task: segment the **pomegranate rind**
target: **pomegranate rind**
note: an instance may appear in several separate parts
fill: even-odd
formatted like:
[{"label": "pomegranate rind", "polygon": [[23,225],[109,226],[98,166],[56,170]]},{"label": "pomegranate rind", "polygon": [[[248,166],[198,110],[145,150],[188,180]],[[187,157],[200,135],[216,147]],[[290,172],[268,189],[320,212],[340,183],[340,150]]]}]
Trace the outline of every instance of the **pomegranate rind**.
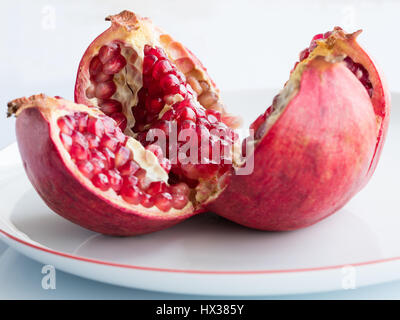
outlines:
[{"label": "pomegranate rind", "polygon": [[231,175],[228,186],[217,199],[207,208],[228,219],[245,226],[262,230],[279,231],[292,230],[309,226],[334,213],[345,204],[360,190],[370,169],[371,160],[374,154],[379,127],[370,98],[362,85],[343,63],[329,63],[321,57],[310,61],[302,72],[297,94],[289,101],[282,112],[258,144],[250,160],[254,160],[254,171],[248,175]]},{"label": "pomegranate rind", "polygon": [[[97,54],[103,45],[113,42],[120,42],[126,45],[134,48],[140,59],[137,61],[143,61],[143,49],[145,44],[161,46],[167,54],[171,60],[186,77],[190,83],[189,78],[198,82],[204,82],[208,88],[208,91],[203,91],[198,97],[199,102],[204,100],[209,101],[211,99],[202,99],[206,96],[213,97],[214,101],[211,105],[207,105],[201,104],[207,109],[217,109],[221,112],[223,121],[230,127],[235,128],[241,125],[241,119],[226,112],[220,97],[219,89],[209,75],[206,69],[197,57],[183,45],[161,29],[155,26],[149,18],[143,18],[132,12],[125,10],[118,14],[107,17],[106,20],[111,21],[111,26],[101,34],[89,45],[82,58],[78,68],[75,87],[75,102],[93,106],[97,106],[92,100],[87,98],[86,91],[90,84],[89,65],[92,58]],[[137,62],[135,65],[141,71],[141,64]]]},{"label": "pomegranate rind", "polygon": [[345,55],[350,57],[355,63],[359,63],[368,71],[369,79],[373,85],[373,94],[371,98],[378,125],[377,137],[375,151],[370,163],[370,167],[361,186],[365,186],[374,172],[378,163],[386,137],[389,125],[391,103],[391,99],[386,80],[383,74],[375,62],[360,45],[357,41],[358,36],[362,33],[362,29],[353,33],[346,33],[339,27],[335,27],[331,35],[324,41],[317,41],[318,45],[316,49],[310,54],[310,58],[319,54],[335,56],[341,56]]},{"label": "pomegranate rind", "polygon": [[101,112],[82,105],[76,105],[61,99],[48,98],[43,94],[11,101],[8,106],[9,114],[17,114],[16,132],[19,149],[25,170],[30,181],[40,196],[50,208],[61,216],[87,229],[107,235],[122,236],[129,236],[153,232],[167,228],[197,213],[189,206],[179,211],[173,209],[167,212],[161,212],[154,207],[148,209],[141,206],[130,205],[117,197],[111,195],[112,191],[102,192],[91,185],[90,181],[77,171],[67,152],[62,146],[59,137],[59,131],[56,125],[57,113],[63,114],[72,110],[88,112],[92,115],[101,114]]}]

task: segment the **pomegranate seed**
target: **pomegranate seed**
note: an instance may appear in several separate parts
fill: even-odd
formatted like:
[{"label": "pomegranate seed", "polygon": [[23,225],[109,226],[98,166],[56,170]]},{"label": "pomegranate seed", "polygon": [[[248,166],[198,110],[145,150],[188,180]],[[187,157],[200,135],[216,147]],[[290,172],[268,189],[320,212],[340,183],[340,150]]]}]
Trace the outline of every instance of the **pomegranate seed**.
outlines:
[{"label": "pomegranate seed", "polygon": [[120,53],[120,48],[119,46],[115,44],[110,44],[112,45],[106,45],[101,47],[99,51],[99,58],[102,63],[105,64],[111,59],[117,55],[121,54]]},{"label": "pomegranate seed", "polygon": [[188,94],[188,90],[186,88],[182,83],[180,86],[179,84],[179,88],[177,93],[181,95],[184,98],[186,98]]},{"label": "pomegranate seed", "polygon": [[156,62],[153,69],[152,74],[152,76],[155,80],[159,80],[163,74],[166,74],[174,70],[168,60],[161,60],[157,62]]},{"label": "pomegranate seed", "polygon": [[126,63],[126,62],[125,58],[121,55],[117,55],[113,57],[108,61],[108,62],[104,64],[103,69],[103,73],[110,75],[115,74],[119,72],[125,67]]},{"label": "pomegranate seed", "polygon": [[146,108],[148,111],[149,112],[153,114],[157,114],[161,111],[164,106],[163,100],[161,98],[157,97],[156,98],[150,99],[146,101]]},{"label": "pomegranate seed", "polygon": [[164,192],[165,193],[160,193],[155,196],[154,197],[155,206],[159,209],[165,212],[169,211],[171,209],[172,205],[172,197],[170,193]]},{"label": "pomegranate seed", "polygon": [[145,190],[147,189],[151,182],[147,177],[146,175],[146,171],[144,169],[140,168],[136,173],[135,175],[138,179],[138,184],[140,188],[140,189]]},{"label": "pomegranate seed", "polygon": [[127,124],[127,120],[125,116],[122,113],[118,112],[110,115],[111,118],[116,122],[118,127],[123,131],[126,129]]},{"label": "pomegranate seed", "polygon": [[113,137],[109,136],[108,134],[104,134],[102,139],[101,140],[101,146],[107,148],[113,152],[115,152],[116,151],[119,144],[119,141]]},{"label": "pomegranate seed", "polygon": [[135,161],[131,160],[132,161],[129,161],[122,166],[118,168],[121,174],[121,175],[126,176],[133,174],[134,174],[138,171],[140,167],[139,166]]},{"label": "pomegranate seed", "polygon": [[147,208],[153,207],[154,205],[154,201],[153,197],[147,194],[143,194],[142,198],[141,199],[141,205]]},{"label": "pomegranate seed", "polygon": [[75,131],[72,135],[73,144],[78,144],[84,148],[85,149],[87,149],[89,146],[88,142],[84,135],[78,131]]},{"label": "pomegranate seed", "polygon": [[110,187],[109,179],[108,179],[107,175],[106,175],[102,173],[99,173],[93,177],[92,182],[96,187],[103,191],[107,191]]},{"label": "pomegranate seed", "polygon": [[190,190],[189,186],[185,183],[182,182],[175,185],[171,186],[171,192],[173,195],[178,194],[180,194],[188,196],[190,191]]},{"label": "pomegranate seed", "polygon": [[144,57],[143,64],[143,74],[146,75],[150,73],[155,63],[156,63],[158,59],[156,56],[152,55],[147,55]]},{"label": "pomegranate seed", "polygon": [[77,113],[76,112],[75,117],[77,124],[77,128],[79,132],[83,132],[86,131],[88,119],[88,115],[87,114]]},{"label": "pomegranate seed", "polygon": [[196,115],[194,111],[190,108],[189,107],[185,107],[178,111],[177,116],[178,120],[181,121],[187,120],[196,121]]},{"label": "pomegranate seed", "polygon": [[92,163],[88,161],[81,161],[77,163],[77,166],[80,172],[86,177],[90,179],[94,176],[94,167]]},{"label": "pomegranate seed", "polygon": [[209,114],[207,118],[211,125],[212,124],[217,123],[218,121],[218,120],[214,115],[210,114]]},{"label": "pomegranate seed", "polygon": [[178,78],[175,75],[171,74],[167,74],[162,77],[160,81],[160,86],[166,94],[175,94],[179,92],[179,87],[180,83]]},{"label": "pomegranate seed", "polygon": [[319,40],[324,38],[324,35],[322,34],[318,34],[316,35],[312,38],[312,42],[313,41]]},{"label": "pomegranate seed", "polygon": [[104,148],[102,152],[105,157],[107,161],[108,166],[106,167],[110,168],[113,168],[114,166],[114,162],[115,156],[113,152],[107,148]]},{"label": "pomegranate seed", "polygon": [[72,138],[68,135],[61,132],[60,134],[60,138],[65,148],[68,152],[70,152],[72,144]]},{"label": "pomegranate seed", "polygon": [[113,79],[113,75],[106,74],[102,72],[101,72],[95,76],[91,77],[92,80],[97,83],[105,82],[109,81]]},{"label": "pomegranate seed", "polygon": [[187,80],[185,76],[181,71],[177,70],[176,70],[175,74],[179,80],[183,83],[187,81]]},{"label": "pomegranate seed", "polygon": [[74,143],[73,143],[71,147],[70,153],[71,157],[77,160],[83,160],[87,159],[88,155],[87,149],[85,149],[82,145]]},{"label": "pomegranate seed", "polygon": [[115,164],[116,168],[118,168],[124,165],[130,160],[131,154],[130,150],[127,148],[123,146],[121,146],[118,150],[115,155]]},{"label": "pomegranate seed", "polygon": [[[150,97],[160,95],[162,95],[162,90],[158,82],[150,82],[147,86],[148,96]],[[153,79],[150,80],[153,81]]]},{"label": "pomegranate seed", "polygon": [[93,158],[97,158],[101,160],[102,161],[107,161],[107,160],[103,153],[100,151],[96,149],[92,149],[94,150],[91,150],[91,157]]},{"label": "pomegranate seed", "polygon": [[123,184],[123,180],[117,170],[113,169],[108,171],[107,174],[110,184],[111,188],[116,192],[119,192],[121,189]]},{"label": "pomegranate seed", "polygon": [[137,185],[139,181],[137,177],[133,175],[130,175],[123,178],[123,184],[129,186],[135,186]]},{"label": "pomegranate seed", "polygon": [[114,132],[114,136],[121,144],[125,144],[128,138],[125,134],[122,133],[121,129],[117,127]]},{"label": "pomegranate seed", "polygon": [[[193,108],[195,112],[197,117],[200,118],[205,118],[206,116],[206,109],[202,108],[204,107],[198,106]],[[213,110],[209,110],[207,111],[211,111]],[[207,121],[206,119],[203,120]],[[220,118],[219,121],[221,121]]]},{"label": "pomegranate seed", "polygon": [[142,194],[142,193],[137,186],[124,186],[121,191],[121,195],[123,199],[127,202],[131,204],[137,205],[141,202]]},{"label": "pomegranate seed", "polygon": [[106,134],[113,135],[115,132],[116,124],[114,120],[112,118],[108,117],[102,117],[101,120],[103,122],[104,128]]},{"label": "pomegranate seed", "polygon": [[71,136],[75,128],[75,120],[71,117],[68,115],[58,119],[57,123],[62,133],[64,133]]},{"label": "pomegranate seed", "polygon": [[162,49],[158,47],[154,47],[154,48],[148,45],[146,45],[144,49],[144,53],[147,55],[154,55],[159,59],[166,59],[168,58],[166,54],[163,49]]},{"label": "pomegranate seed", "polygon": [[92,85],[91,85],[86,89],[85,93],[88,99],[91,99],[95,97],[95,87]]},{"label": "pomegranate seed", "polygon": [[309,53],[309,49],[308,48],[304,49],[304,50],[300,52],[299,59],[301,61],[302,61],[308,57],[310,52]]},{"label": "pomegranate seed", "polygon": [[89,71],[90,75],[94,76],[98,74],[102,71],[103,66],[98,56],[95,56],[91,61],[89,67]]},{"label": "pomegranate seed", "polygon": [[107,115],[118,112],[122,112],[122,105],[119,101],[111,99],[109,99],[102,101],[99,105],[100,109]]},{"label": "pomegranate seed", "polygon": [[[219,123],[221,120],[221,113],[215,110],[210,110],[212,109],[208,110],[207,109],[207,114],[214,116],[217,120]],[[209,123],[213,123],[209,120],[211,119],[207,119],[211,122]]]},{"label": "pomegranate seed", "polygon": [[104,170],[106,170],[106,160],[104,161],[99,158],[92,158],[90,161],[93,166],[93,173],[96,174],[97,174],[103,171]]},{"label": "pomegranate seed", "polygon": [[102,137],[105,131],[104,125],[102,121],[101,120],[97,118],[91,117],[90,119],[89,117],[87,129],[88,131],[89,132],[95,135],[100,138]]},{"label": "pomegranate seed", "polygon": [[161,181],[151,182],[146,192],[151,195],[155,195],[162,192],[166,191],[166,186],[164,182]]},{"label": "pomegranate seed", "polygon": [[95,91],[95,96],[100,99],[107,99],[111,97],[116,91],[116,86],[114,82],[112,81],[106,81],[108,82],[104,82],[97,84]]},{"label": "pomegranate seed", "polygon": [[172,207],[179,210],[179,209],[183,209],[187,204],[188,203],[188,199],[185,195],[181,194],[174,194],[172,197]]},{"label": "pomegranate seed", "polygon": [[88,142],[88,145],[90,149],[97,148],[100,144],[100,138],[99,138],[93,134],[88,132],[87,131],[84,135]]},{"label": "pomegranate seed", "polygon": [[360,64],[354,62],[350,57],[346,57],[344,60],[348,69],[356,76],[366,89],[370,97],[372,97],[373,91],[372,83],[369,79],[369,75],[367,70]]}]

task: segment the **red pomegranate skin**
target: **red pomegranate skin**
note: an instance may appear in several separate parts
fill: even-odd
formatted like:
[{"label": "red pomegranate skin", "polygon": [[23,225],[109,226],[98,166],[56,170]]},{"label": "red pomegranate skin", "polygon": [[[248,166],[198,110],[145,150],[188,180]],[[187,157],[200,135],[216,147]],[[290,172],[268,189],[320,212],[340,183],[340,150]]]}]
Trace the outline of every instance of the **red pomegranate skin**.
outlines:
[{"label": "red pomegranate skin", "polygon": [[207,208],[226,218],[245,226],[261,230],[280,231],[299,229],[313,224],[330,215],[347,203],[364,184],[374,155],[377,137],[378,126],[371,100],[363,86],[343,64],[339,63],[332,64],[316,58],[306,68],[302,75],[299,91],[257,146],[254,155],[254,171],[249,175],[232,175],[228,186],[214,203]]},{"label": "red pomegranate skin", "polygon": [[93,231],[108,235],[128,236],[149,233],[167,228],[191,216],[195,212],[182,214],[174,217],[163,215],[149,217],[136,212],[130,211],[111,202],[104,198],[101,198],[81,184],[67,167],[51,136],[51,131],[49,123],[38,108],[29,108],[22,111],[18,116],[16,123],[16,132],[19,150],[27,176],[38,193],[47,205],[54,211],[65,218],[83,227]]}]

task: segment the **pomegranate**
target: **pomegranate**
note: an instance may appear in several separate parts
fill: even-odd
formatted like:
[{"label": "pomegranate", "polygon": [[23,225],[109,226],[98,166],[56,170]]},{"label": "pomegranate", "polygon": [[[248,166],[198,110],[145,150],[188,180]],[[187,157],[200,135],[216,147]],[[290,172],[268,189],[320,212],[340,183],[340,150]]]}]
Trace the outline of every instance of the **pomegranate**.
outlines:
[{"label": "pomegranate", "polygon": [[237,174],[241,166],[233,167],[231,175],[227,178],[228,186],[208,208],[226,218],[248,227],[271,231],[292,230],[311,225],[332,214],[344,205],[368,182],[376,167],[383,145],[388,127],[390,103],[389,94],[382,76],[369,56],[355,40],[361,31],[350,34],[345,33],[341,28],[337,27],[333,31],[314,36],[309,47],[300,53],[300,61],[296,63],[286,84],[266,112],[258,117],[251,126],[254,131],[254,139],[247,139],[243,141],[244,146],[254,146],[254,151],[247,158],[245,163],[254,162],[254,170],[249,174]]},{"label": "pomegranate", "polygon": [[240,119],[226,113],[219,95],[219,91],[202,64],[194,54],[159,28],[153,25],[149,18],[143,18],[129,11],[124,11],[119,14],[106,17],[112,25],[92,42],[84,54],[79,66],[75,88],[75,102],[91,106],[99,107],[105,114],[116,120],[120,128],[128,134],[139,133],[158,120],[156,116],[167,111],[172,104],[183,100],[189,95],[207,109],[221,112],[221,121],[233,128],[240,126]]},{"label": "pomegranate", "polygon": [[86,228],[109,235],[134,235],[161,230],[207,209],[242,225],[263,230],[292,230],[310,225],[330,215],[340,208],[366,184],[374,171],[385,139],[389,118],[389,96],[381,75],[370,58],[355,41],[359,33],[347,34],[340,28],[314,37],[309,47],[302,51],[288,81],[267,110],[254,121],[250,128],[255,133],[242,141],[242,156],[238,153],[239,137],[231,128],[238,124],[237,118],[228,115],[222,106],[217,90],[201,64],[188,50],[152,25],[150,21],[126,11],[109,18],[113,25],[89,46],[79,67],[74,100],[85,104],[74,104],[58,97],[52,99],[42,94],[9,102],[8,113],[17,115],[16,129],[19,148],[27,174],[38,193],[51,208],[62,216]]},{"label": "pomegranate", "polygon": [[[173,104],[170,109],[171,115],[164,123],[177,124],[175,133],[179,138],[185,130],[190,136],[200,140],[202,134],[207,133],[207,146],[211,148],[204,152],[202,143],[194,149],[195,157],[188,158],[194,150],[186,147],[193,146],[192,139],[174,140],[177,156],[170,162],[159,143],[142,144],[134,138],[125,135],[116,121],[98,109],[69,102],[61,98],[51,98],[42,94],[26,98],[16,99],[8,104],[8,113],[17,115],[16,128],[17,138],[20,152],[28,177],[39,194],[50,208],[64,217],[84,227],[104,234],[125,236],[146,233],[168,227],[202,210],[204,204],[216,197],[224,187],[225,178],[232,164],[232,159],[228,162],[213,162],[213,153],[219,151],[221,143],[234,142],[237,138],[234,132],[220,121],[222,115],[214,110],[207,110],[197,103],[193,96],[189,95],[183,101]],[[164,129],[169,145],[173,140],[168,137],[174,133],[173,129]],[[166,153],[172,158],[171,152]],[[150,127],[149,132],[155,128]]]}]

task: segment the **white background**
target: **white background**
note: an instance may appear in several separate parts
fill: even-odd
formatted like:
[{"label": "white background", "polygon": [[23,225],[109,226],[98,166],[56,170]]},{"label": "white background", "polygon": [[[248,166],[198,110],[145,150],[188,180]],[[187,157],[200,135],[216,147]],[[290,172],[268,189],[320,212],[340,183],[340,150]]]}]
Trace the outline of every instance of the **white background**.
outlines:
[{"label": "white background", "polygon": [[[128,9],[152,18],[154,22],[194,51],[207,67],[222,91],[255,88],[281,88],[300,52],[307,45],[314,34],[324,32],[336,25],[344,27],[347,31],[364,30],[359,40],[385,72],[391,91],[400,91],[400,83],[398,73],[400,69],[399,54],[400,43],[397,34],[400,29],[400,2],[390,1],[287,1],[247,1],[209,0],[195,1],[183,0],[161,1],[141,0],[53,1],[1,0],[0,5],[2,16],[0,23],[1,36],[0,53],[0,104],[3,111],[0,120],[0,149],[14,141],[14,119],[5,119],[6,103],[12,99],[41,92],[72,99],[76,72],[82,54],[91,41],[110,24],[103,19],[109,14],[117,13],[123,9]],[[93,282],[59,272],[57,279],[57,290],[51,292],[41,289],[41,265],[22,256],[0,243],[0,298],[185,298],[184,296],[161,294],[119,288]],[[304,296],[302,298],[400,298],[400,282],[351,291]],[[244,111],[253,106],[243,105]],[[266,108],[271,101],[265,101]]]}]

